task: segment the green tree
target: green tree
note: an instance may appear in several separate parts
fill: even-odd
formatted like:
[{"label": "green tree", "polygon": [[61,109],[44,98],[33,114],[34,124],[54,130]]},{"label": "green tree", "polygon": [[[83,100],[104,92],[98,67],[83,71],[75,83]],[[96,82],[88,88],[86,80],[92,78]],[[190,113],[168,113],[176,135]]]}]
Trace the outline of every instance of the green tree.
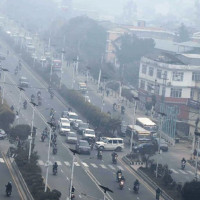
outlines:
[{"label": "green tree", "polygon": [[184,42],[189,40],[190,38],[189,37],[189,33],[185,25],[182,23],[178,30],[178,36],[177,41],[180,42]]},{"label": "green tree", "polygon": [[200,182],[198,181],[199,182],[195,181],[191,181],[193,182],[186,182],[183,187],[182,190],[182,196],[184,200],[199,200],[200,194]]}]

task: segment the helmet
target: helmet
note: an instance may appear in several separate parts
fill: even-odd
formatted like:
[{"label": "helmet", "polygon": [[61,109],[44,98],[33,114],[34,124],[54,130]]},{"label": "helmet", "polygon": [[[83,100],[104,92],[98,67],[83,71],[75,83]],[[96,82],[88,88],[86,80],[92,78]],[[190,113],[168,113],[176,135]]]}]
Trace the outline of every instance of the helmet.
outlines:
[{"label": "helmet", "polygon": [[119,168],[118,173],[121,173],[121,170]]}]

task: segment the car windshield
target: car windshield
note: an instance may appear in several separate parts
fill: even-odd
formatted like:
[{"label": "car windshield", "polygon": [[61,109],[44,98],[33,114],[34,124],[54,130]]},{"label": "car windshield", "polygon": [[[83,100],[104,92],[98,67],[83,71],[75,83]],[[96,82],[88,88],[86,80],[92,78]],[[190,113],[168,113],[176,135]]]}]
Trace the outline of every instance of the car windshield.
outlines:
[{"label": "car windshield", "polygon": [[77,137],[75,133],[69,133],[68,136],[71,137]]},{"label": "car windshield", "polygon": [[67,129],[71,126],[63,125],[62,125],[62,126],[63,129]]},{"label": "car windshield", "polygon": [[69,123],[68,119],[63,119],[62,118],[61,123]]},{"label": "car windshield", "polygon": [[86,130],[86,133],[93,135],[95,135],[95,134],[94,130]]},{"label": "car windshield", "polygon": [[69,118],[72,119],[78,119],[78,116],[76,115],[69,115]]},{"label": "car windshield", "polygon": [[80,146],[90,147],[89,146],[89,145],[87,141],[80,141]]}]

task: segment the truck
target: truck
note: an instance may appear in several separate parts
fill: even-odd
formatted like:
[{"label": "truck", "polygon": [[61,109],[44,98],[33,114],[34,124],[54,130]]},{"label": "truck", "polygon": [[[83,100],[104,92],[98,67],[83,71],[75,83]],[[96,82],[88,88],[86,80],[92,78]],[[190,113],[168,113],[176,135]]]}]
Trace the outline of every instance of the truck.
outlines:
[{"label": "truck", "polygon": [[52,65],[51,68],[52,66],[52,71],[61,71],[62,67],[62,61],[57,59],[56,59],[54,60],[53,60],[51,64]]}]

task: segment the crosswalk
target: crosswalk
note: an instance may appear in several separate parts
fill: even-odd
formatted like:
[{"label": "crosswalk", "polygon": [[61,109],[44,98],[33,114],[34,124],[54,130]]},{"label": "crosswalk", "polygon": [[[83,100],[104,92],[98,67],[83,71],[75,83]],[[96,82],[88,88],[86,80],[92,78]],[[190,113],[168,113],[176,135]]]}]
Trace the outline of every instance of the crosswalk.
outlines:
[{"label": "crosswalk", "polygon": [[[76,167],[80,167],[82,164],[82,166],[87,168],[91,167],[94,168],[98,169],[96,168],[105,169],[110,169],[115,171],[119,170],[119,169],[123,171],[124,170],[122,166],[118,165],[114,165],[108,164],[109,165],[103,164],[97,164],[93,163],[79,162],[81,163],[77,162],[74,162],[74,164]],[[68,167],[71,167],[71,163],[67,161],[62,161],[64,162],[58,161],[51,162],[53,161],[51,161],[50,160],[49,165],[53,165],[54,162],[57,162],[57,163],[59,166],[64,165]],[[47,166],[47,163],[41,160],[38,160],[38,165],[43,166]]]},{"label": "crosswalk", "polygon": [[195,173],[189,170],[184,170],[178,169],[174,170],[176,169],[170,169],[174,175],[175,174],[179,175],[177,174],[182,175],[193,175],[193,177]]}]

